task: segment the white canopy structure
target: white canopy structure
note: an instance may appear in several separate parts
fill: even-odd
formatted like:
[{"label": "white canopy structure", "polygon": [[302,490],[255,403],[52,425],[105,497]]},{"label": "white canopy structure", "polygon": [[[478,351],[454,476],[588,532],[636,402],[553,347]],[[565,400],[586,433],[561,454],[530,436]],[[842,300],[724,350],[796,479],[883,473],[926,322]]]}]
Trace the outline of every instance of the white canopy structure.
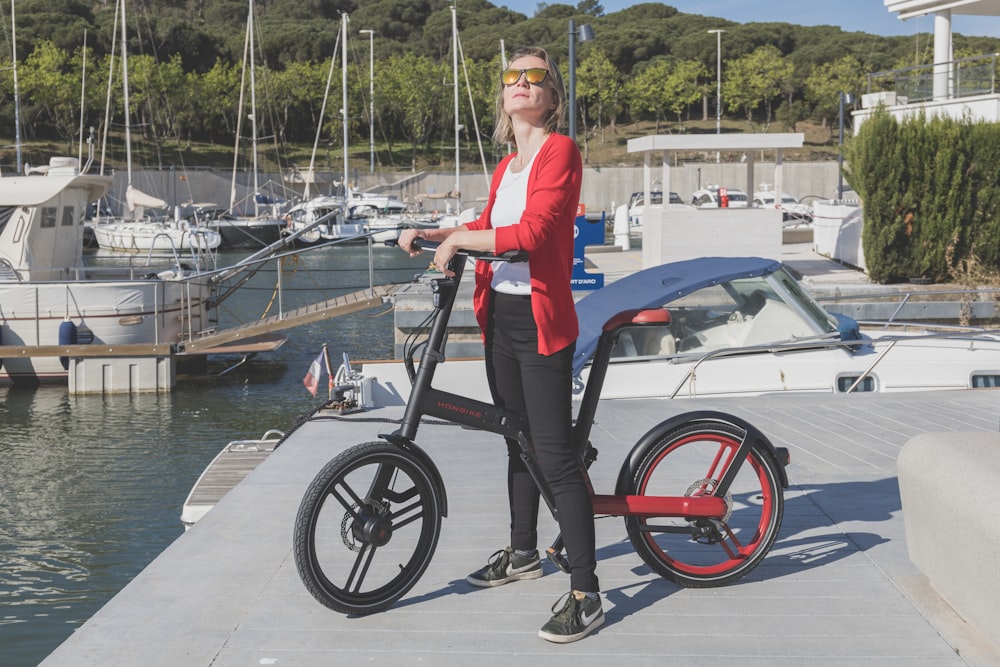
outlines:
[{"label": "white canopy structure", "polygon": [[952,43],[952,14],[988,16],[1000,16],[1000,0],[884,0],[885,7],[892,13],[896,13],[899,19],[903,20],[933,14],[934,18],[934,61],[935,65],[934,86],[934,99],[942,99],[948,96],[948,63],[953,60]]}]

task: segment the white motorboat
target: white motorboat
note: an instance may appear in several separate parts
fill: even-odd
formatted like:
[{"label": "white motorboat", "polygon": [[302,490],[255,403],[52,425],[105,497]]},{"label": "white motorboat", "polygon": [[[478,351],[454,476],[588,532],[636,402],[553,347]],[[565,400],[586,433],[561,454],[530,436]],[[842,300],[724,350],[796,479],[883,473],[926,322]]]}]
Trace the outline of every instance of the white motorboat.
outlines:
[{"label": "white motorboat", "polygon": [[[581,331],[575,355],[576,392],[579,398],[590,374],[590,357],[608,319],[625,310],[666,309],[669,324],[628,327],[620,332],[602,392],[602,398],[677,398],[750,396],[776,392],[847,393],[870,392],[900,392],[999,387],[1000,383],[1000,332],[978,328],[917,325],[900,322],[856,322],[852,318],[827,312],[798,283],[779,261],[752,257],[734,258],[711,257],[664,264],[621,278],[579,300],[576,307]],[[353,370],[348,363],[337,372],[336,385],[351,385],[361,405],[403,405],[411,387],[402,362],[372,362]],[[482,360],[460,359],[439,366],[437,378],[444,389],[489,400]]]},{"label": "white motorboat", "polygon": [[[76,344],[169,344],[208,326],[209,280],[178,259],[169,264],[100,268],[84,265],[82,245],[85,213],[88,204],[101,198],[112,185],[112,177],[80,173],[76,158],[52,158],[46,175],[7,177],[0,179],[0,344],[8,346],[38,346]],[[0,363],[0,382],[66,381],[67,369],[58,357],[4,357]]]}]

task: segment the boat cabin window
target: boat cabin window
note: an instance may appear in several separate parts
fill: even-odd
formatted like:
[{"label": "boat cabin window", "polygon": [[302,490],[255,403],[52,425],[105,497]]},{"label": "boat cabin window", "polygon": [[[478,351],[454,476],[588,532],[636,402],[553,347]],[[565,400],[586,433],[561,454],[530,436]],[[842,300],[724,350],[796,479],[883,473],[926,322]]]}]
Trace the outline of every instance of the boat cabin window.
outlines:
[{"label": "boat cabin window", "polygon": [[63,207],[61,226],[74,226],[74,208],[70,206]]},{"label": "boat cabin window", "polygon": [[58,211],[57,207],[51,206],[41,207],[40,226],[43,228],[52,228],[56,226],[56,223]]},{"label": "boat cabin window", "polygon": [[[837,378],[837,391],[840,393],[848,392],[852,386],[857,381],[859,376],[841,376]],[[853,391],[853,393],[870,392],[874,392],[876,387],[875,379],[870,374],[863,379]]]},{"label": "boat cabin window", "polygon": [[996,373],[990,374],[975,374],[972,376],[971,385],[972,388],[993,388],[1000,387],[1000,374]]}]

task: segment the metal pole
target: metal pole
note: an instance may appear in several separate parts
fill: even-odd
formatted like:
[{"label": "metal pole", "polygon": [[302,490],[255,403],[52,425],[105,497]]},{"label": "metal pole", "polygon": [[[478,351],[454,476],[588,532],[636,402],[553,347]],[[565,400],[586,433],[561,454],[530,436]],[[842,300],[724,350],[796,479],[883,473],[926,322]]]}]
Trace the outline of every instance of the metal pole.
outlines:
[{"label": "metal pole", "polygon": [[838,177],[837,198],[838,204],[842,200],[843,186],[843,179],[842,170],[843,158],[842,151],[844,136],[844,124],[845,96],[842,90],[839,94],[839,129],[838,152]]},{"label": "metal pole", "polygon": [[575,54],[576,29],[575,20],[569,20],[568,62],[569,82],[568,99],[569,105],[569,120],[568,133],[570,138],[576,141],[576,129],[577,125],[576,118],[576,52]]},{"label": "metal pole", "polygon": [[369,93],[370,107],[369,121],[370,125],[370,173],[374,173],[375,160],[374,157],[374,69],[373,42],[374,30],[361,30],[359,34],[367,34],[370,39],[370,61],[369,65],[370,79],[370,89]]},{"label": "metal pole", "polygon": [[[716,132],[717,136],[721,136],[721,34],[726,31],[720,29],[707,30],[708,33],[715,33],[717,37],[717,98],[716,121]],[[718,164],[721,160],[721,156],[719,151],[717,151],[716,160]]]}]

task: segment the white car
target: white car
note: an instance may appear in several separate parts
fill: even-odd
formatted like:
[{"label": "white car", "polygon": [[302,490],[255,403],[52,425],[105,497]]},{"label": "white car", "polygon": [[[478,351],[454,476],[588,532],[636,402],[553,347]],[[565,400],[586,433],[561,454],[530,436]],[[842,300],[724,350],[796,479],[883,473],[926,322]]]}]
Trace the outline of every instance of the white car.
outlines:
[{"label": "white car", "polygon": [[810,207],[801,203],[795,198],[787,193],[782,193],[780,204],[775,202],[775,192],[771,191],[757,191],[753,197],[753,206],[759,208],[778,208],[782,210],[783,214],[783,221],[788,222],[796,222],[805,223],[812,222],[812,212]]},{"label": "white car", "polygon": [[748,205],[748,198],[746,193],[742,190],[734,188],[723,188],[718,186],[710,185],[707,188],[695,191],[692,197],[692,205],[699,208],[716,208],[720,207],[720,193],[723,193],[726,201],[724,207],[735,208],[746,208]]}]

